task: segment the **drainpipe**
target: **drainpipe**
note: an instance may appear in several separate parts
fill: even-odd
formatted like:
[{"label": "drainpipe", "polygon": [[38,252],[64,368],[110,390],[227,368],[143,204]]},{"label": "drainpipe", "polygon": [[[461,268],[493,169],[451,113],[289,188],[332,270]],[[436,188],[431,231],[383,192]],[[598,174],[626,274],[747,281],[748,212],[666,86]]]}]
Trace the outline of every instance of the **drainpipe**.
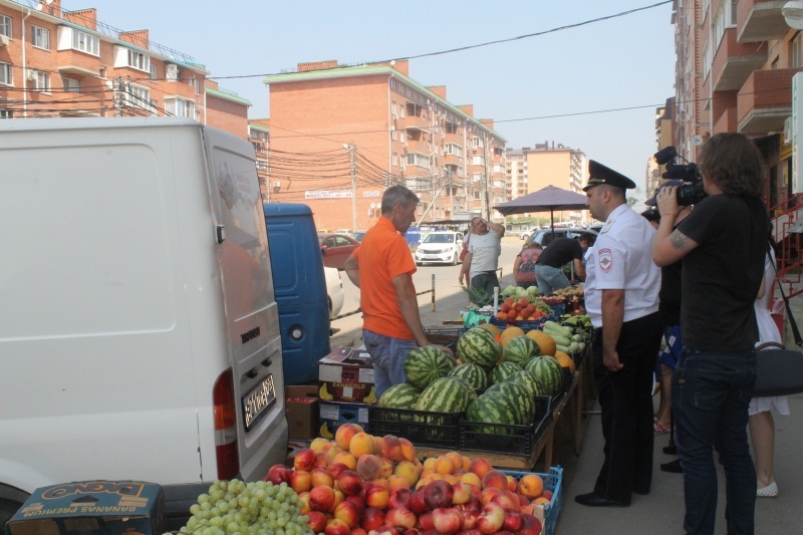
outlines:
[{"label": "drainpipe", "polygon": [[26,46],[25,19],[29,17],[31,13],[29,9],[26,9],[27,13],[22,18],[22,51],[23,73],[23,117],[27,118],[27,76],[28,68],[27,70],[26,51],[27,47]]}]

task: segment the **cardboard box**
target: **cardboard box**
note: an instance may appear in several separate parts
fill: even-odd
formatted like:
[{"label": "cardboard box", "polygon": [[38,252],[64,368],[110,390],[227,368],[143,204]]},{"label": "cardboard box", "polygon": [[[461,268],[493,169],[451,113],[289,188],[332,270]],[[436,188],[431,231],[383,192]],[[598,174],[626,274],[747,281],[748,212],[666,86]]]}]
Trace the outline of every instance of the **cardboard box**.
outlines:
[{"label": "cardboard box", "polygon": [[309,448],[311,441],[297,440],[288,440],[288,449],[285,464],[290,467],[293,467],[294,463],[294,458],[297,454],[297,453],[303,449]]},{"label": "cardboard box", "polygon": [[318,436],[319,415],[318,398],[318,385],[294,385],[285,387],[286,407],[286,415],[288,424],[289,438],[299,440],[310,440]]},{"label": "cardboard box", "polygon": [[320,402],[320,435],[324,438],[333,439],[337,428],[344,423],[355,423],[361,426],[367,433],[369,429],[368,405],[363,403],[329,402]]},{"label": "cardboard box", "polygon": [[319,379],[320,383],[319,398],[321,402],[334,402],[376,403],[377,399],[375,393],[373,368],[370,356],[364,349],[353,349],[347,348],[334,351],[319,361]]},{"label": "cardboard box", "polygon": [[149,483],[133,481],[106,481],[99,480],[63,484],[40,488],[34,491],[22,507],[6,524],[6,535],[160,535],[165,532],[164,511],[164,498],[161,486]]}]

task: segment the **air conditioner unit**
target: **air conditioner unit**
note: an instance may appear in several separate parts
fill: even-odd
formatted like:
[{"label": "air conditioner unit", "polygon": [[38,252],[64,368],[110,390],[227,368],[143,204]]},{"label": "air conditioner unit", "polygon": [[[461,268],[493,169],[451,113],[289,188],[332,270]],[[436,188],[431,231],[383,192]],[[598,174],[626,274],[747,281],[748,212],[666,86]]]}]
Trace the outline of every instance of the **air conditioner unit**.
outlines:
[{"label": "air conditioner unit", "polygon": [[36,71],[32,70],[28,70],[26,75],[26,79],[29,81],[35,81],[37,78]]},{"label": "air conditioner unit", "polygon": [[6,46],[10,43],[10,39],[7,35],[1,34],[0,35],[0,47],[5,46]]},{"label": "air conditioner unit", "polygon": [[786,117],[784,124],[783,135],[783,139],[784,145],[791,145],[793,136],[793,124],[792,117]]},{"label": "air conditioner unit", "polygon": [[281,187],[281,183],[280,181],[277,181],[273,182],[273,188],[276,189],[280,189]]},{"label": "air conditioner unit", "polygon": [[178,66],[174,64],[166,64],[166,79],[169,81],[176,81],[178,78]]}]

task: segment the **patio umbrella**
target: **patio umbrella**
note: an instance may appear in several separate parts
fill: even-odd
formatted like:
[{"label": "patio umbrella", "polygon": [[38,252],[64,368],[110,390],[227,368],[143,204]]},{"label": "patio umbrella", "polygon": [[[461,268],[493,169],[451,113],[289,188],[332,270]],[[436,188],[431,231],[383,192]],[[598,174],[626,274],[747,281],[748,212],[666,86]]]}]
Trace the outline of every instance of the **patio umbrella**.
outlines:
[{"label": "patio umbrella", "polygon": [[549,211],[553,232],[554,230],[554,211],[586,209],[586,195],[549,185],[537,191],[505,203],[495,205],[494,209],[506,216],[510,215],[534,212],[542,212]]}]

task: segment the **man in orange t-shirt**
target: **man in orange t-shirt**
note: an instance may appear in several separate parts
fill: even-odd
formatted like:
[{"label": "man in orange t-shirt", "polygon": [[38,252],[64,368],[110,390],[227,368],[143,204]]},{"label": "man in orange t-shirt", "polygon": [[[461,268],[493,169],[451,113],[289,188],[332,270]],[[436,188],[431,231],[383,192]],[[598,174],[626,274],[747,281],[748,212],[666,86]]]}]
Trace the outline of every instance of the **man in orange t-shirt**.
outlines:
[{"label": "man in orange t-shirt", "polygon": [[[363,340],[373,362],[376,395],[379,396],[392,385],[405,382],[404,362],[408,353],[417,346],[431,345],[426,338],[420,317],[416,292],[411,275],[417,270],[404,235],[413,221],[419,200],[413,192],[403,186],[397,185],[386,190],[382,196],[381,210],[382,214],[376,225],[366,232],[361,244],[347,260],[344,267],[349,279],[361,289],[361,308],[363,312]],[[447,348],[435,346],[450,354]]]}]

